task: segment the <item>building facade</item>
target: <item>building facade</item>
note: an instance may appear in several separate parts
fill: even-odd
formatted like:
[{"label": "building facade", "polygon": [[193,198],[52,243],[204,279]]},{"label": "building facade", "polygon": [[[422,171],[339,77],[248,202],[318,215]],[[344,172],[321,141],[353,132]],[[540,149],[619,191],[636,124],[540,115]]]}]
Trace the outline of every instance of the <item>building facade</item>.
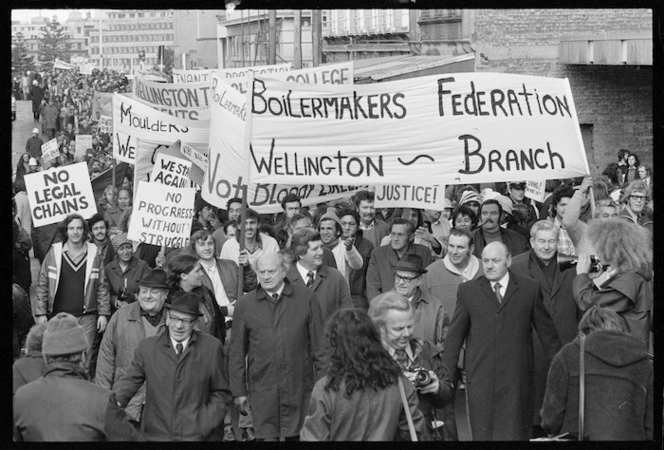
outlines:
[{"label": "building facade", "polygon": [[174,65],[175,69],[214,68],[218,67],[217,54],[217,32],[218,16],[223,14],[225,10],[174,10],[173,15],[174,45]]},{"label": "building facade", "polygon": [[[235,10],[219,15],[218,32],[218,54],[219,68],[227,68],[242,67],[268,64],[268,29],[269,23],[267,10]],[[295,54],[295,14],[293,10],[276,10],[276,64],[293,62]],[[311,67],[313,63],[312,42],[311,10],[301,10],[300,28],[301,32],[300,44],[302,59],[302,67]]]},{"label": "building facade", "polygon": [[[142,66],[147,69],[160,63],[158,56],[159,47],[174,47],[173,10],[109,10],[104,12],[105,17],[96,20],[95,27],[89,31],[90,60],[96,63],[96,67],[101,69],[106,68],[121,71],[130,72]],[[143,61],[138,55],[144,51]]]}]

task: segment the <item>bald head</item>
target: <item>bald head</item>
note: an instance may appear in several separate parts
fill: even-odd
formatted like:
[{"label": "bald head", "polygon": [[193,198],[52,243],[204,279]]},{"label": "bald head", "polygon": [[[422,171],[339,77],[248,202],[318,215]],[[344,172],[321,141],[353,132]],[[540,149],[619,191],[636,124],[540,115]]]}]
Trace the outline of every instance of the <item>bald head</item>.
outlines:
[{"label": "bald head", "polygon": [[506,274],[511,264],[511,257],[508,248],[501,242],[492,242],[487,245],[482,252],[482,263],[485,277],[490,281],[498,281]]}]

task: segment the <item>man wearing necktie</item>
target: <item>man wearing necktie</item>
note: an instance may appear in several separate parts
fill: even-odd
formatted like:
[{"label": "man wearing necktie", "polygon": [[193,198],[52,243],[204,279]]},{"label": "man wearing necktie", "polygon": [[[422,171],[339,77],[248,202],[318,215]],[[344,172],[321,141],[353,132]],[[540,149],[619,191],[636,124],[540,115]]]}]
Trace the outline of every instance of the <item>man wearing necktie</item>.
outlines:
[{"label": "man wearing necktie", "polygon": [[[545,352],[552,358],[562,346],[552,320],[543,303],[539,282],[519,275],[509,270],[511,263],[511,256],[506,246],[498,241],[487,244],[482,253],[483,277],[461,284],[458,289],[457,304],[446,339],[443,360],[447,368],[455,369],[462,344],[466,341],[465,361],[464,365],[467,375],[467,398],[471,437],[475,440],[528,440],[532,432],[533,384],[532,373],[533,369],[532,326],[536,329]],[[445,382],[456,384],[456,375],[454,370],[447,370]]]},{"label": "man wearing necktie", "polygon": [[194,330],[194,324],[201,314],[199,308],[201,297],[194,293],[182,291],[174,294],[170,304],[165,304],[167,331],[142,340],[137,349],[131,366],[125,376],[114,386],[119,406],[124,407],[145,381],[146,395],[141,430],[147,440],[162,441],[198,441],[222,439],[224,417],[230,405],[230,393],[224,368],[224,357],[221,341],[214,336]]}]

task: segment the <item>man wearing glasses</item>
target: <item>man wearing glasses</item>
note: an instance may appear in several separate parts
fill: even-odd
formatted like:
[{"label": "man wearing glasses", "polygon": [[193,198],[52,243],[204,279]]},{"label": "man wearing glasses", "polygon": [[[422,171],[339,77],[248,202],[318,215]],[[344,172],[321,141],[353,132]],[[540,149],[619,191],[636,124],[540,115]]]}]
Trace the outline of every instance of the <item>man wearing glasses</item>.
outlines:
[{"label": "man wearing glasses", "polygon": [[214,337],[194,330],[194,323],[201,314],[199,310],[200,296],[190,292],[178,292],[173,297],[170,304],[166,304],[167,314],[167,331],[141,341],[136,351],[132,364],[127,373],[114,387],[119,406],[124,408],[145,381],[146,397],[141,430],[147,440],[162,441],[192,441],[221,440],[223,436],[223,421],[230,402],[230,394],[224,368],[224,358],[221,341]]},{"label": "man wearing glasses", "polygon": [[413,243],[414,228],[412,223],[406,219],[402,218],[397,218],[392,221],[390,228],[390,244],[376,248],[372,251],[367,272],[366,284],[367,286],[367,297],[370,301],[379,294],[389,291],[395,287],[394,278],[394,272],[397,264],[406,254],[416,254],[422,258],[422,266],[426,268],[432,261],[431,253],[428,248],[422,245]]},{"label": "man wearing glasses", "polygon": [[619,217],[633,222],[642,227],[647,228],[652,236],[653,228],[653,223],[652,218],[647,209],[646,204],[649,200],[649,190],[643,180],[633,180],[628,186],[621,200],[626,204],[619,213]]}]

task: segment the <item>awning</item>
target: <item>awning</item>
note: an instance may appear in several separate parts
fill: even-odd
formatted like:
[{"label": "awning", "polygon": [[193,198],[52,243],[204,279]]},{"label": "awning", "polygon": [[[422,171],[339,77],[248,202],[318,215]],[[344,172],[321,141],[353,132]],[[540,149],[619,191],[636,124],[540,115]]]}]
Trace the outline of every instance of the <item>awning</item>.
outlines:
[{"label": "awning", "polygon": [[653,44],[652,33],[604,33],[602,34],[561,38],[559,46],[559,62],[565,64],[592,65],[653,65]]},{"label": "awning", "polygon": [[475,64],[475,57],[474,53],[457,56],[434,56],[422,55],[414,56],[408,55],[354,60],[354,83],[359,84],[407,79],[423,76],[447,73],[474,72]]}]

